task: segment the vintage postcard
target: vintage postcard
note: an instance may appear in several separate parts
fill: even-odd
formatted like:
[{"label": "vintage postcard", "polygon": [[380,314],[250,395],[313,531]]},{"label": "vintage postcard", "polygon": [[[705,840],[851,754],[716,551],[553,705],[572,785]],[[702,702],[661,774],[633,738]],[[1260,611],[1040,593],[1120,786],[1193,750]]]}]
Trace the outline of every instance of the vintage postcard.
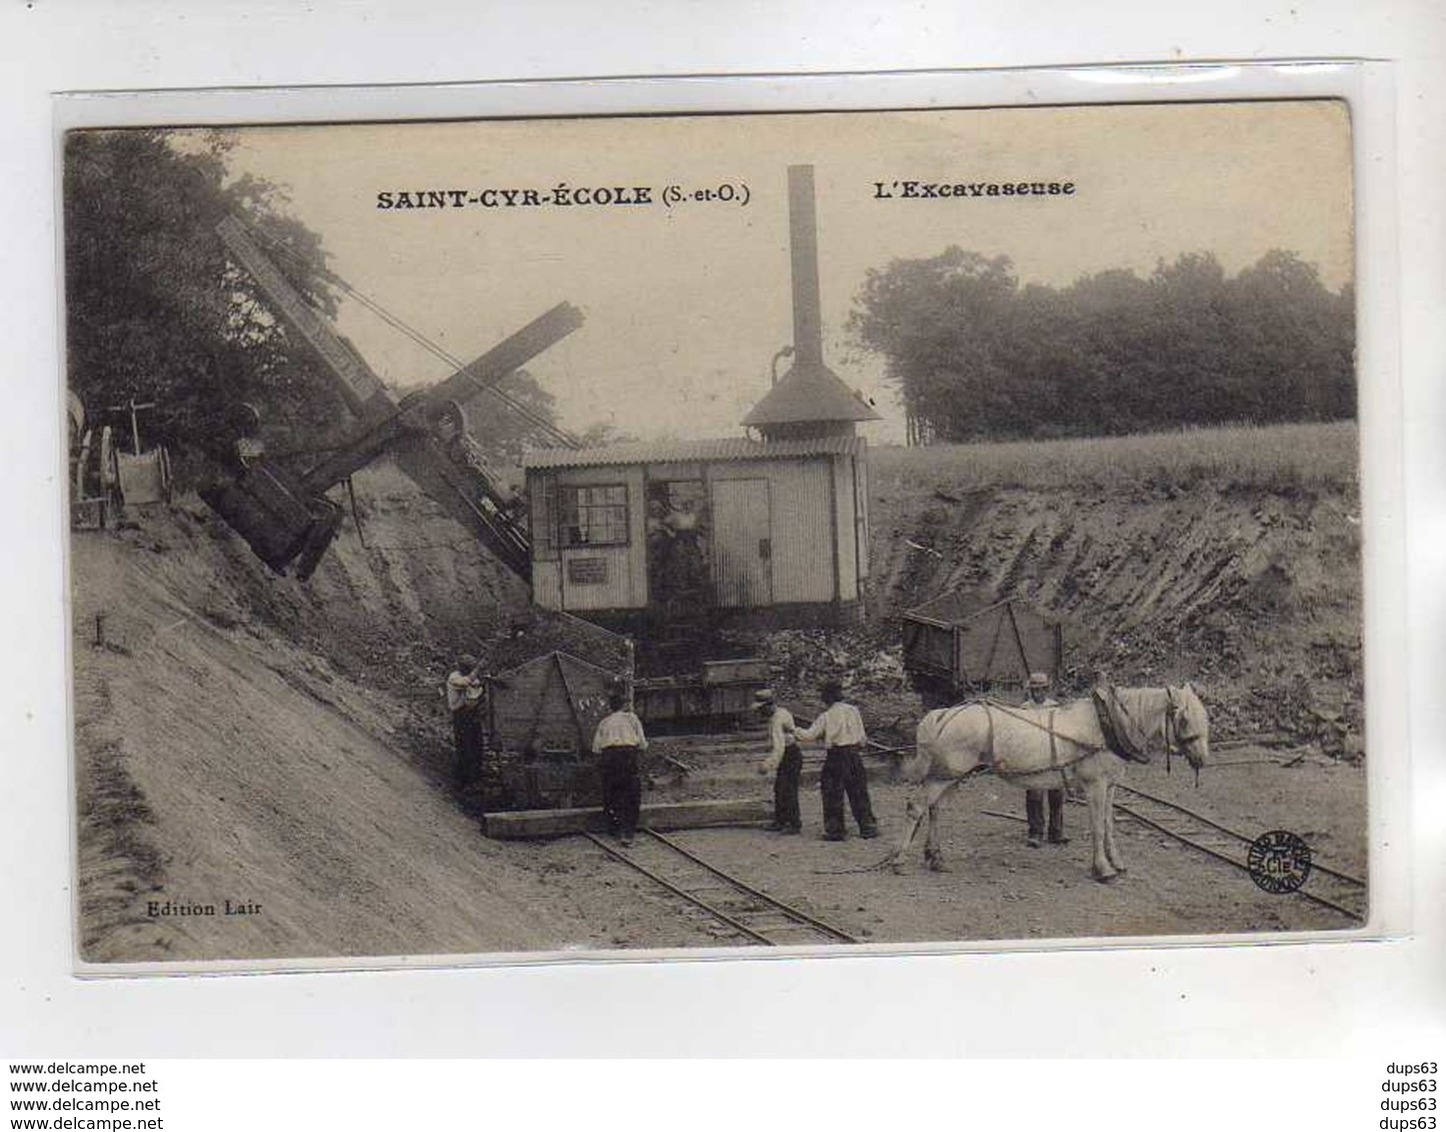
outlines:
[{"label": "vintage postcard", "polygon": [[1370,927],[1351,126],[1344,101],[1319,99],[947,110],[70,130],[62,142],[78,951],[84,965],[606,955],[755,948],[982,947],[1359,931]]}]

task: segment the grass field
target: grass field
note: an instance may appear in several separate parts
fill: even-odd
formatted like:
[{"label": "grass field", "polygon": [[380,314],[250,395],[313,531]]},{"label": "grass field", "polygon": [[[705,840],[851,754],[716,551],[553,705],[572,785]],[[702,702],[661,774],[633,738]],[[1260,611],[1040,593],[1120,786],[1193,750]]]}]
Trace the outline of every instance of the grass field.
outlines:
[{"label": "grass field", "polygon": [[1359,467],[1358,430],[1354,422],[1257,427],[1243,426],[1114,437],[1001,443],[943,444],[919,448],[886,447],[873,449],[869,455],[873,474],[902,488],[940,488],[1015,487],[1038,490],[1086,489],[1111,492],[1147,489],[1186,489],[1205,482],[1220,490],[1244,488],[1278,491],[1356,482]]}]

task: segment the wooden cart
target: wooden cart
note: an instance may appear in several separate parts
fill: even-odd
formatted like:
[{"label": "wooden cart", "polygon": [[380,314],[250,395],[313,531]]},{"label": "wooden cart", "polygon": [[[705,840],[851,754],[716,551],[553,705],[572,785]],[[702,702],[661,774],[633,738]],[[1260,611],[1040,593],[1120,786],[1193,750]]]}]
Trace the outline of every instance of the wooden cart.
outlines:
[{"label": "wooden cart", "polygon": [[1063,669],[1063,631],[1060,623],[1013,599],[988,604],[958,593],[946,593],[906,613],[903,618],[904,666],[927,708],[946,706],[987,692],[1024,691],[1031,672],[1045,673],[1057,685]]},{"label": "wooden cart", "polygon": [[620,675],[558,650],[534,658],[490,678],[487,705],[488,755],[484,766],[483,789],[487,809],[542,809],[597,804],[601,797],[596,762],[590,757],[592,738],[599,721],[609,712],[609,694],[625,682]]}]

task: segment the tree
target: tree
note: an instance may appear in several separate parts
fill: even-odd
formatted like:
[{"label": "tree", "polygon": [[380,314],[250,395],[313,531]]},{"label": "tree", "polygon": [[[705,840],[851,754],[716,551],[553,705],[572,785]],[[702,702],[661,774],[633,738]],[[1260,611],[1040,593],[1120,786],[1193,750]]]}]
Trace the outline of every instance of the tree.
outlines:
[{"label": "tree", "polygon": [[583,430],[577,437],[583,448],[596,448],[635,443],[638,439],[631,434],[619,430],[613,420],[596,421]]},{"label": "tree", "polygon": [[1150,285],[1130,271],[1113,269],[1080,279],[1063,291],[1064,308],[1072,322],[1070,329],[1059,336],[1069,356],[1062,362],[1068,392],[1065,396],[1076,434],[1118,434],[1142,428],[1137,402],[1129,393],[1150,376],[1142,371],[1148,363],[1139,356],[1138,344],[1149,340],[1153,321]]},{"label": "tree", "polygon": [[989,259],[953,246],[932,259],[894,261],[886,269],[869,271],[849,319],[849,330],[861,346],[885,356],[887,380],[899,386],[907,412],[928,424],[942,440],[984,434],[1014,418],[1019,391],[1011,386],[1002,359],[1009,335],[1008,314],[1018,286],[1008,257]]},{"label": "tree", "polygon": [[1355,411],[1353,291],[1347,287],[1334,296],[1322,284],[1315,269],[1293,253],[1274,250],[1232,279],[1210,253],[1190,253],[1159,264],[1146,280],[1124,270],[1107,270],[1060,289],[1034,284],[1019,288],[1008,258],[988,259],[953,246],[937,257],[899,262],[867,274],[848,323],[857,344],[884,357],[887,379],[898,386],[912,425],[945,440],[1109,434],[1244,421],[1259,423],[1349,418]]},{"label": "tree", "polygon": [[1354,415],[1356,396],[1354,373],[1354,292],[1349,288],[1334,296],[1321,284],[1316,269],[1289,252],[1276,250],[1241,272],[1234,282],[1235,318],[1243,352],[1253,369],[1249,377],[1259,390],[1260,417],[1272,420],[1302,419],[1323,420]]},{"label": "tree", "polygon": [[215,440],[240,401],[255,405],[267,420],[279,423],[279,441],[291,447],[325,443],[327,433],[346,421],[345,407],[305,350],[288,341],[247,274],[229,262],[215,225],[231,212],[269,235],[268,252],[292,284],[318,308],[334,314],[335,302],[324,281],[321,244],[314,234],[283,212],[284,196],[275,184],[249,177],[227,180],[227,158],[234,144],[224,132],[179,135],[157,130],[86,130],[67,135],[64,159],[64,215],[68,381],[92,417],[130,398],[158,403],[142,424],[144,436],[168,446],[183,473],[218,457]]},{"label": "tree", "polygon": [[[470,433],[489,455],[517,464],[521,462],[528,440],[536,441],[538,428],[520,413],[490,394],[480,392],[465,404]],[[519,369],[505,376],[496,386],[498,391],[536,417],[555,425],[555,398],[524,369]]]}]

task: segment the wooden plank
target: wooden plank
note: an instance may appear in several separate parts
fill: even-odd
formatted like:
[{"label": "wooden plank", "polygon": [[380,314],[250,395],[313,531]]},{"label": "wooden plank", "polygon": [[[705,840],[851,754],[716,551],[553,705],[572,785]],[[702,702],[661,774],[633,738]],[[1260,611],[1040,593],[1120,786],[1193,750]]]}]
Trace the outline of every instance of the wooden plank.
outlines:
[{"label": "wooden plank", "polygon": [[710,746],[716,744],[722,745],[769,742],[769,731],[765,728],[749,727],[730,732],[714,733],[692,733],[659,735],[658,741],[681,746],[694,745]]},{"label": "wooden plank", "polygon": [[[771,800],[759,798],[673,803],[644,804],[641,809],[640,827],[661,831],[744,825],[771,821],[773,805]],[[521,839],[587,832],[603,833],[608,829],[606,819],[600,807],[487,813],[483,823],[486,836],[498,839]]]}]

